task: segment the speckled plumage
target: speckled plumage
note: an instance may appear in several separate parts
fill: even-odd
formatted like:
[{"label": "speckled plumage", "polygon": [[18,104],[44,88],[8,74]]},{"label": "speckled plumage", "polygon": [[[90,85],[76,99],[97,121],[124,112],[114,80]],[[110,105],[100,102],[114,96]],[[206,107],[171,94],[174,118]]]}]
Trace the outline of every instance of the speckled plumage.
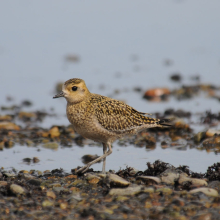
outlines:
[{"label": "speckled plumage", "polygon": [[[111,146],[112,142],[117,139],[125,135],[134,134],[148,128],[153,127],[157,127],[170,126],[165,123],[169,120],[165,119],[162,120],[147,117],[145,113],[140,112],[120,101],[110,98],[96,94],[90,93],[86,86],[84,80],[75,78],[67,81],[63,84],[62,92],[53,98],[65,97],[67,101],[67,106],[66,110],[68,119],[73,126],[77,133],[81,134],[83,137],[91,139],[103,143],[103,150],[104,154],[100,157],[78,170],[78,172],[82,171],[85,172],[90,166],[98,161],[103,159],[103,172],[105,172],[105,157],[112,153]],[[109,149],[107,152],[107,146]]]}]

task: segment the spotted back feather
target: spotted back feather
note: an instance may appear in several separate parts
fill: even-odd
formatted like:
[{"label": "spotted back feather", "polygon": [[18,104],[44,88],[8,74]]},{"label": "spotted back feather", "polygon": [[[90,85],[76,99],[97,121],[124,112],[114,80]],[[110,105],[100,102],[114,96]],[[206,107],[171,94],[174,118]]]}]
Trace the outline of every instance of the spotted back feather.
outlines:
[{"label": "spotted back feather", "polygon": [[121,132],[128,131],[136,128],[146,124],[151,125],[155,124],[155,125],[159,123],[160,120],[144,116],[146,114],[141,112],[140,112],[122,102],[117,100],[111,99],[107,97],[95,94],[95,95],[91,97],[90,102],[94,104],[95,110],[95,114],[98,121],[104,128],[110,131]]}]

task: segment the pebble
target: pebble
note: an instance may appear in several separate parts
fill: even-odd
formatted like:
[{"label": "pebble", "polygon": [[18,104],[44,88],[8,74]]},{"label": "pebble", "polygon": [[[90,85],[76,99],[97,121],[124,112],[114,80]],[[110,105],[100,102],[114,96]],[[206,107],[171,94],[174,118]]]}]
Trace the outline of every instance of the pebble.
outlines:
[{"label": "pebble", "polygon": [[209,138],[208,138],[203,141],[203,146],[208,147],[213,147],[211,148],[215,147],[219,147],[220,145],[220,136],[214,136]]},{"label": "pebble", "polygon": [[57,150],[59,146],[58,143],[54,142],[47,142],[49,143],[44,143],[42,146],[45,148],[55,150]]},{"label": "pebble", "polygon": [[164,188],[160,188],[156,189],[155,193],[156,191],[156,193],[161,192],[167,195],[168,195],[172,194],[173,190],[167,187],[162,187]]},{"label": "pebble", "polygon": [[200,143],[201,141],[205,139],[206,135],[206,132],[198,132],[198,133],[194,135],[194,140],[196,143]]},{"label": "pebble", "polygon": [[48,198],[49,197],[53,199],[57,198],[56,197],[56,195],[52,190],[48,190],[46,194]]},{"label": "pebble", "polygon": [[23,173],[18,175],[24,179],[28,180],[33,179],[37,178],[36,177],[30,174],[27,173]]},{"label": "pebble", "polygon": [[45,200],[42,202],[42,206],[45,207],[50,207],[54,205],[54,202],[49,200]]},{"label": "pebble", "polygon": [[116,186],[125,187],[129,185],[131,183],[126,180],[122,178],[115,174],[98,174],[99,177],[104,178],[108,178],[110,182],[110,184]]},{"label": "pebble", "polygon": [[131,186],[123,189],[121,188],[114,188],[109,191],[109,195],[122,196],[132,196],[141,192],[143,187],[141,186]]},{"label": "pebble", "polygon": [[13,118],[9,115],[0,115],[0,121],[11,121],[12,119]]},{"label": "pebble", "polygon": [[177,180],[179,179],[180,175],[180,173],[174,169],[169,169],[165,170],[162,174],[161,172],[160,177],[162,182],[167,184],[170,185],[174,185]]},{"label": "pebble", "polygon": [[0,187],[3,186],[7,186],[8,185],[7,181],[0,181]]},{"label": "pebble", "polygon": [[40,186],[42,182],[41,180],[37,179],[29,179],[31,180],[27,181],[28,184],[36,186]]},{"label": "pebble", "polygon": [[161,179],[159,177],[151,176],[138,176],[137,179],[140,179],[145,180],[146,184],[147,183],[153,182],[158,184],[161,183]]},{"label": "pebble", "polygon": [[209,137],[213,137],[215,134],[220,135],[220,130],[208,129],[206,132],[206,136]]},{"label": "pebble", "polygon": [[184,173],[180,174],[180,176],[178,182],[180,185],[183,185],[187,182],[193,183],[191,184],[198,187],[199,186],[206,186],[208,185],[206,181],[202,179],[193,178],[189,177],[187,177],[185,173]]},{"label": "pebble", "polygon": [[11,122],[0,122],[0,129],[13,130],[20,130],[20,127],[17,125]]},{"label": "pebble", "polygon": [[53,191],[59,193],[62,191],[63,191],[67,190],[63,187],[53,187]]},{"label": "pebble", "polygon": [[11,192],[15,194],[24,194],[25,192],[24,188],[16,184],[11,184],[10,187]]},{"label": "pebble", "polygon": [[60,136],[60,132],[58,128],[59,127],[54,126],[56,127],[52,127],[49,131],[50,136],[51,138],[55,138]]},{"label": "pebble", "polygon": [[213,181],[209,183],[208,186],[210,188],[212,188],[216,190],[220,193],[220,181]]},{"label": "pebble", "polygon": [[219,196],[218,191],[214,189],[205,187],[199,187],[201,188],[197,188],[189,191],[190,194],[192,194],[196,193],[201,192],[208,196],[217,197]]},{"label": "pebble", "polygon": [[48,187],[51,188],[57,187],[61,187],[61,184],[59,183],[51,183],[53,184],[49,184]]},{"label": "pebble", "polygon": [[14,177],[17,176],[13,173],[4,172],[3,175],[7,177]]},{"label": "pebble", "polygon": [[149,99],[147,100],[159,102],[163,100],[166,100],[167,98],[170,94],[171,93],[169,89],[167,88],[156,88],[148,90],[147,90],[144,95],[144,98]]}]

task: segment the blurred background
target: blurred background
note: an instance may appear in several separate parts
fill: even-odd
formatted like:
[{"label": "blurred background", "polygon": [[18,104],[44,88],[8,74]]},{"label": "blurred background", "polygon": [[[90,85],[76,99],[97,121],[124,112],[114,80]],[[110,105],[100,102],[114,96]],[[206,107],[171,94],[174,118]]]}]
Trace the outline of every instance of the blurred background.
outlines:
[{"label": "blurred background", "polygon": [[[219,101],[202,96],[191,99],[178,100],[174,98],[161,102],[151,102],[143,98],[144,93],[149,89],[163,87],[173,90],[183,85],[208,84],[219,86],[220,76],[220,15],[219,11],[220,1],[197,0],[193,1],[183,0],[153,1],[143,0],[135,1],[129,0],[113,1],[60,1],[56,0],[50,1],[34,1],[22,0],[20,1],[1,1],[0,6],[0,82],[1,90],[0,94],[1,106],[8,105],[12,103],[20,104],[23,100],[29,100],[33,104],[27,111],[38,110],[52,111],[61,116],[56,119],[47,118],[40,126],[48,128],[52,125],[68,125],[69,123],[65,116],[65,99],[51,99],[57,92],[56,85],[71,78],[80,78],[84,79],[90,91],[125,101],[139,111],[153,113],[157,112],[162,113],[167,109],[172,108],[176,110],[180,109],[194,113],[211,111],[215,113],[219,111]],[[208,159],[210,164],[219,159],[214,153]],[[181,80],[176,81],[170,80],[172,75],[181,76]],[[179,157],[175,155],[174,165],[179,163]],[[155,156],[152,160],[165,158]],[[98,148],[98,154],[102,154],[101,148]],[[195,168],[198,172],[203,169]],[[171,162],[168,157],[166,162]],[[118,166],[124,166],[124,162]],[[207,158],[206,153],[203,158]]]}]

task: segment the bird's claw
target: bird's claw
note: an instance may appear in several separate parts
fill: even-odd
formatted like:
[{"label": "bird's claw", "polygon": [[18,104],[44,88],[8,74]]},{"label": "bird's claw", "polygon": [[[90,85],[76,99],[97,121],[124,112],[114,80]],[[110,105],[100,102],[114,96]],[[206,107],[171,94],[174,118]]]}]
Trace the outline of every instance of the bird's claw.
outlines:
[{"label": "bird's claw", "polygon": [[87,171],[89,169],[90,165],[88,163],[87,165],[80,168],[81,169],[76,170],[76,173],[83,173]]}]

